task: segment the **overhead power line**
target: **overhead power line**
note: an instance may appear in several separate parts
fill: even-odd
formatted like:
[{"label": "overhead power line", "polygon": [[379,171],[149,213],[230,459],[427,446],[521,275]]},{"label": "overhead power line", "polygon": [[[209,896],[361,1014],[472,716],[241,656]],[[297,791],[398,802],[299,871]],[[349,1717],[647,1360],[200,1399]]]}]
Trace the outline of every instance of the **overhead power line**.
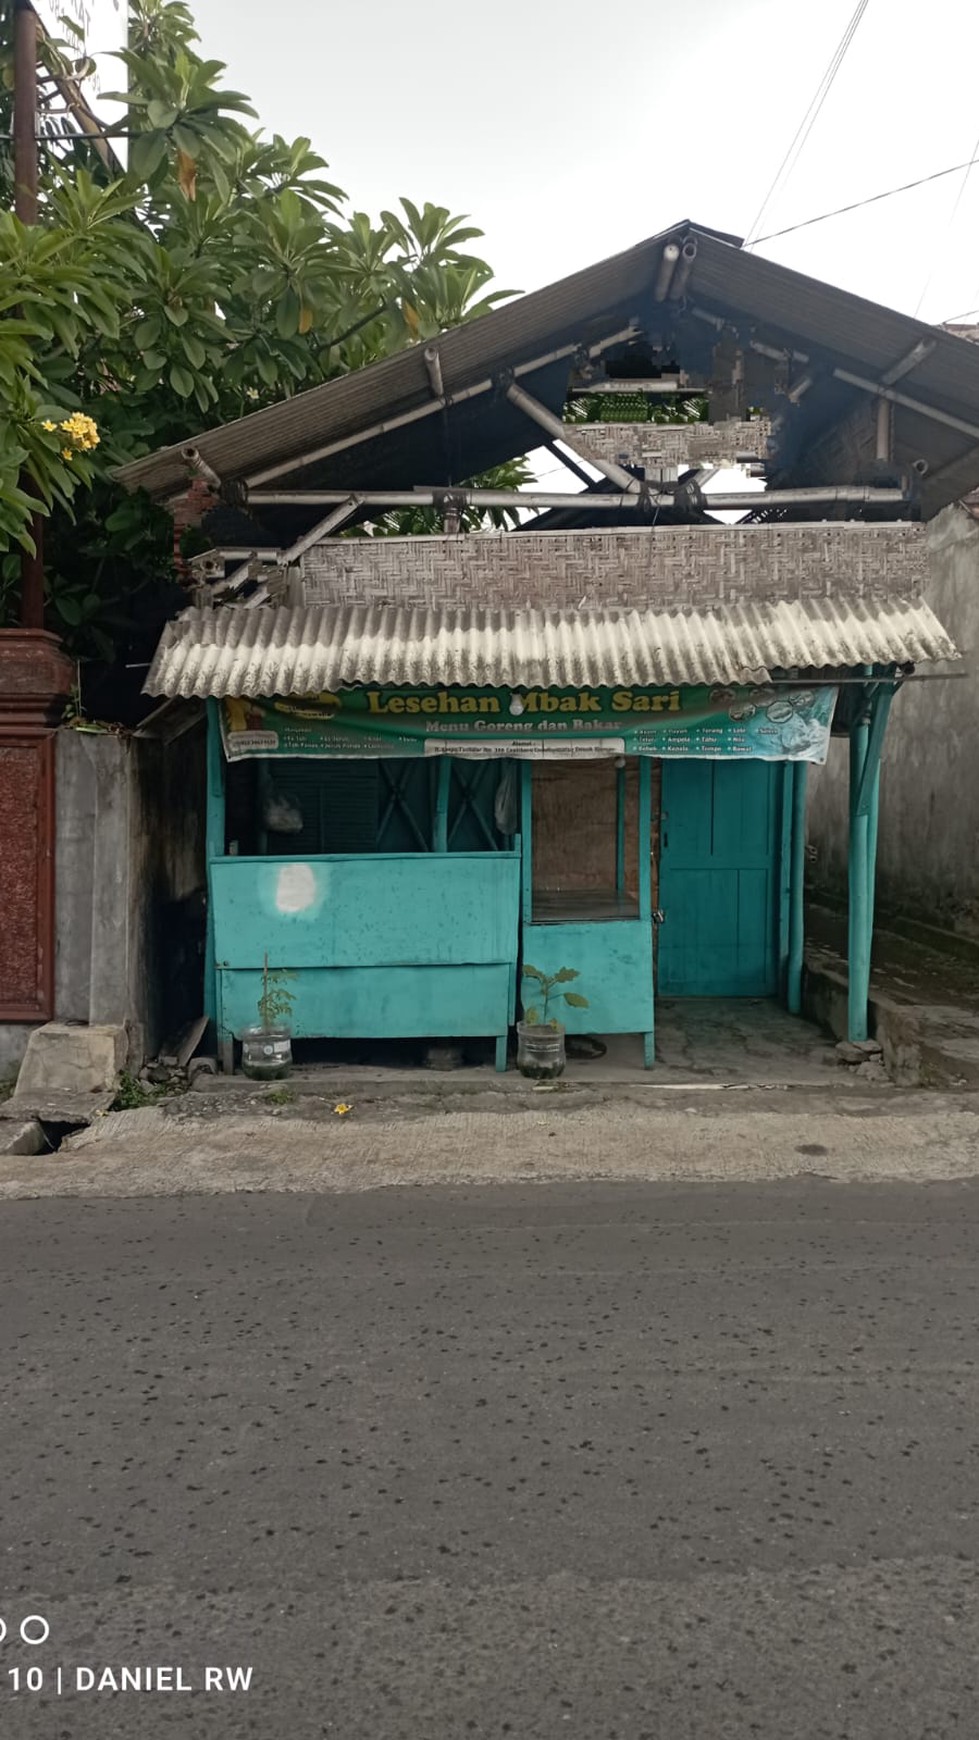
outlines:
[{"label": "overhead power line", "polygon": [[854,36],[870,0],[857,0],[857,5],[816,90],[748,232],[744,246],[749,247],[757,245],[755,233],[760,227],[777,190],[787,181],[806,143],[842,65]]},{"label": "overhead power line", "polygon": [[756,238],[750,245],[758,246],[770,241],[900,194],[936,180],[969,168],[979,161],[979,156],[975,156],[966,162],[957,164],[866,198],[835,208],[830,211]]},{"label": "overhead power line", "polygon": [[[943,240],[947,240],[952,231],[957,213],[966,189],[974,162],[979,151],[979,137],[974,144],[971,159],[965,167],[963,177],[955,198],[947,223]],[[913,315],[918,316],[935,276],[936,264],[940,249],[936,247],[931,252],[931,264]]]}]

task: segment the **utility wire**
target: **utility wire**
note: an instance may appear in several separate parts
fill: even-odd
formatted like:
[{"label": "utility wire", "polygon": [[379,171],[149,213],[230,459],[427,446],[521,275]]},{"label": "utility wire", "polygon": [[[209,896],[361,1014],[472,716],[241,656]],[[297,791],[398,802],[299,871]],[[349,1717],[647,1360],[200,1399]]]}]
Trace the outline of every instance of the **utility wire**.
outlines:
[{"label": "utility wire", "polygon": [[[963,177],[957,192],[946,226],[943,241],[947,240],[952,230],[956,216],[967,186],[973,165],[979,152],[979,138],[976,139],[970,161],[965,165]],[[939,249],[933,248],[930,255],[931,265],[914,312],[914,317],[917,318],[934,279]]]},{"label": "utility wire", "polygon": [[806,143],[841,67],[870,0],[858,0],[854,12],[835,51],[749,230],[744,245],[750,247],[756,246],[755,233],[760,227],[776,192],[788,179]]},{"label": "utility wire", "polygon": [[979,162],[979,154],[965,163],[960,163],[877,194],[843,206],[756,238],[750,245],[755,247],[811,226],[889,198],[968,168]]}]

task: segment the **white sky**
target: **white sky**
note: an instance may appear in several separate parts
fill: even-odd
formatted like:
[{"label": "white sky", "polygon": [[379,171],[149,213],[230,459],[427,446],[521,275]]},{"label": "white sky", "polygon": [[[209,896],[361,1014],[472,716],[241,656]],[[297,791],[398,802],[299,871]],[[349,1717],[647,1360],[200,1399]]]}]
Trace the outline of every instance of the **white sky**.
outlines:
[{"label": "white sky", "polygon": [[[267,130],[309,135],[357,206],[373,215],[403,194],[470,214],[487,236],[473,247],[493,264],[500,287],[531,290],[685,218],[744,235],[853,11],[854,0],[667,0],[604,8],[588,0],[432,0],[414,7],[400,1],[191,0],[206,54],[228,62],[227,83],[249,93]],[[767,232],[976,156],[978,135],[979,6],[973,0],[872,0],[798,165],[762,227]],[[763,255],[908,313],[938,322],[979,307],[979,165],[975,166],[950,227],[961,174],[763,246]]]}]

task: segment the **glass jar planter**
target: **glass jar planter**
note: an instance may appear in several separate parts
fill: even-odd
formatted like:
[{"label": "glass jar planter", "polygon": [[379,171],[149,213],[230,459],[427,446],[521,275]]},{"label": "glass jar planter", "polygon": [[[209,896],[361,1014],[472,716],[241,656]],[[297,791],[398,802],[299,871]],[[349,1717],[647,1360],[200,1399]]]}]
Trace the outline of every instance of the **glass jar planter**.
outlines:
[{"label": "glass jar planter", "polygon": [[518,1047],[517,1052],[517,1069],[526,1078],[541,1082],[555,1081],[563,1074],[565,1066],[565,1028],[558,1023],[536,1024],[517,1022]]},{"label": "glass jar planter", "polygon": [[269,1027],[254,1026],[244,1029],[241,1034],[243,1073],[251,1079],[266,1081],[280,1080],[289,1076],[292,1066],[291,1029],[283,1024]]}]

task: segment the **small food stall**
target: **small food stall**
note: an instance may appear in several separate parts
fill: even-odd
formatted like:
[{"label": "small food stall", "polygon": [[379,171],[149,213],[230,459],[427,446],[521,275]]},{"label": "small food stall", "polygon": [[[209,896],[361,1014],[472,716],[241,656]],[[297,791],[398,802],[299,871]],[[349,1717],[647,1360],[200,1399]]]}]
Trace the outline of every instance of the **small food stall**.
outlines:
[{"label": "small food stall", "polygon": [[[505,688],[365,685],[304,695],[224,696],[209,700],[208,875],[209,879],[208,996],[226,1062],[233,1038],[254,1020],[263,963],[295,975],[293,1030],[295,1038],[492,1038],[498,1070],[506,1068],[508,1032],[517,1016],[519,973],[528,962],[546,974],[575,969],[589,1007],[561,1012],[571,1032],[641,1034],[647,1067],[654,1056],[654,894],[659,763],[718,759],[804,761],[824,758],[837,691],[831,681],[806,687],[788,682],[736,688]],[[548,839],[535,819],[535,780],[546,765],[592,766],[601,761],[614,797],[608,874],[553,878],[546,873]],[[801,861],[788,812],[780,848],[786,866],[768,922],[780,929],[786,956],[792,924],[801,939]],[[575,819],[572,807],[550,818],[551,858],[556,834],[568,861],[575,858]],[[799,887],[787,887],[792,865],[797,862]]]}]

